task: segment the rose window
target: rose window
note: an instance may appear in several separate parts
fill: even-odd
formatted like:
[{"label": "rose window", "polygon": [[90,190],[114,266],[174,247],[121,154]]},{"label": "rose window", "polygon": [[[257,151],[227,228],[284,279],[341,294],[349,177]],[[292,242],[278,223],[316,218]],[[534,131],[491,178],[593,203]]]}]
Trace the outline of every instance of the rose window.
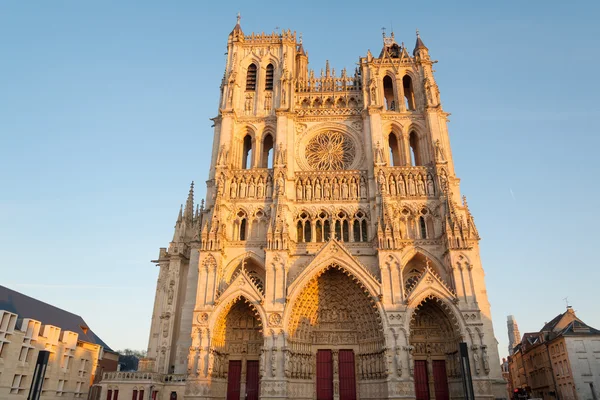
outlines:
[{"label": "rose window", "polygon": [[337,170],[348,169],[354,160],[356,152],[354,142],[347,136],[339,132],[329,131],[318,134],[308,142],[305,151],[307,161],[310,166],[317,170]]}]

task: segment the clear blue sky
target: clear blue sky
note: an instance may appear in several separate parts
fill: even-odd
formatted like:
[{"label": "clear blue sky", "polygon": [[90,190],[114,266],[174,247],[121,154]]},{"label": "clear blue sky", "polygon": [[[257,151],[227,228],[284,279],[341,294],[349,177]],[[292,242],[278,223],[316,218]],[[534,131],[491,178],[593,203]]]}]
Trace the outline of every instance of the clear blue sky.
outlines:
[{"label": "clear blue sky", "polygon": [[600,269],[595,251],[599,243],[598,188],[600,138],[597,125],[600,116],[598,66],[600,2],[525,1],[469,2],[354,2],[350,1],[254,2],[146,1],[123,2],[25,1],[3,2],[0,6],[0,216],[1,284],[79,314],[112,348],[146,348],[157,270],[151,262],[169,242],[180,203],[184,202],[190,181],[198,182],[197,199],[203,196],[213,132],[209,118],[216,116],[220,81],[223,74],[227,37],[240,10],[244,32],[271,31],[279,27],[302,32],[311,67],[320,70],[329,58],[332,68],[353,70],[360,55],[381,50],[381,27],[393,27],[397,39],[413,46],[417,27],[437,64],[436,74],[445,110],[452,113],[450,127],[456,169],[482,237],[481,250],[500,354],[506,354],[506,315],[514,314],[523,332],[536,330],[564,309],[566,296],[582,319],[600,329],[598,286]]}]

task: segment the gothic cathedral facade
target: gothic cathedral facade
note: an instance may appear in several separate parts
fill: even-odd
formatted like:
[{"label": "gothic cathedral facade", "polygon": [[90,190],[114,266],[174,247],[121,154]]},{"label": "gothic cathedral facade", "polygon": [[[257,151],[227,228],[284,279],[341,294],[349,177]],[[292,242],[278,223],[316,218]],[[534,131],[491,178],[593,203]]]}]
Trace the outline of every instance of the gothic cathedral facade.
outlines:
[{"label": "gothic cathedral facade", "polygon": [[[418,35],[413,53],[385,33],[381,54],[361,56],[356,71],[336,73],[329,65],[317,75],[308,69],[308,56],[295,32],[244,35],[239,22],[228,37],[227,62],[221,88],[218,116],[214,118],[214,138],[205,206],[194,211],[193,187],[177,221],[174,237],[168,249],[161,249],[157,263],[160,267],[147,356],[136,374],[115,373],[105,376],[104,389],[119,390],[126,399],[133,387],[161,399],[293,399],[343,400],[366,399],[465,399],[457,343],[467,342],[474,392],[476,399],[505,398],[505,394],[478,245],[479,235],[455,174],[447,126],[448,113],[443,110],[427,47]],[[149,389],[142,378],[155,382]]]}]

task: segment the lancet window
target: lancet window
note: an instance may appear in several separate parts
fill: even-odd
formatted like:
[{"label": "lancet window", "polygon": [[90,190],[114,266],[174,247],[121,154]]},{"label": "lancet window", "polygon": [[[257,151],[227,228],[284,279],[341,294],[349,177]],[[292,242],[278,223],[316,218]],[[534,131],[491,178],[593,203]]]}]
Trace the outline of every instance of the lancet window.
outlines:
[{"label": "lancet window", "polygon": [[408,111],[416,111],[415,104],[415,100],[412,80],[410,76],[406,75],[402,79],[405,99],[405,106]]},{"label": "lancet window", "polygon": [[251,168],[252,160],[252,154],[253,150],[252,141],[252,137],[248,134],[244,137],[243,144],[242,160],[242,164],[241,168],[244,169],[249,169]]},{"label": "lancet window", "polygon": [[331,230],[329,216],[325,211],[321,211],[317,216],[315,223],[315,242],[324,242],[329,240],[331,235]]},{"label": "lancet window", "polygon": [[395,100],[394,89],[394,85],[392,79],[388,74],[383,79],[383,85],[385,102],[387,110],[393,111],[397,109],[397,105]]},{"label": "lancet window", "polygon": [[344,211],[340,211],[336,216],[335,221],[335,231],[336,239],[341,241],[348,242],[349,240],[349,228],[348,215]]},{"label": "lancet window", "polygon": [[400,145],[397,137],[394,132],[390,132],[388,137],[389,153],[389,162],[390,166],[402,166],[401,159],[401,155],[400,157],[401,152]]},{"label": "lancet window", "polygon": [[241,210],[237,213],[237,217],[234,223],[234,240],[244,241],[247,240],[247,236],[248,220],[246,213]]},{"label": "lancet window", "polygon": [[258,240],[265,239],[266,237],[267,226],[268,220],[265,214],[262,210],[258,210],[254,215],[250,228],[251,232],[249,239],[252,240]]},{"label": "lancet window", "polygon": [[265,90],[268,91],[272,91],[273,89],[274,68],[272,64],[269,64],[266,69]]},{"label": "lancet window", "polygon": [[297,223],[297,240],[299,243],[306,242],[311,242],[312,236],[312,228],[310,218],[307,212],[302,212],[299,216]]},{"label": "lancet window", "polygon": [[353,223],[353,230],[354,242],[365,242],[368,240],[367,223],[366,216],[363,211],[358,211],[355,215]]},{"label": "lancet window", "polygon": [[419,140],[418,136],[415,131],[411,131],[409,135],[410,154],[411,160],[411,166],[418,166],[423,165],[423,161],[421,155],[419,145]]},{"label": "lancet window", "polygon": [[252,91],[256,90],[257,68],[257,66],[253,63],[248,66],[246,84],[246,91]]},{"label": "lancet window", "polygon": [[364,211],[360,210],[352,216],[343,211],[338,212],[332,216],[325,211],[321,211],[312,218],[305,210],[296,218],[296,223],[298,242],[325,242],[334,236],[338,241],[349,242],[366,242],[368,239],[367,215]]},{"label": "lancet window", "polygon": [[262,154],[261,167],[264,168],[273,168],[273,138],[271,134],[267,134],[263,140],[262,150]]}]

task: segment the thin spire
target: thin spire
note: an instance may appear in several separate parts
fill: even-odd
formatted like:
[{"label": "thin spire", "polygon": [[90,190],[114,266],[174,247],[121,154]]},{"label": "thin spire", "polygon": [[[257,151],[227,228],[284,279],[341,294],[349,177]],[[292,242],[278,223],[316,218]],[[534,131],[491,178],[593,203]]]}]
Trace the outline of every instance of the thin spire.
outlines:
[{"label": "thin spire", "polygon": [[423,49],[428,50],[426,46],[424,44],[420,36],[419,30],[417,28],[416,31],[416,37],[417,37],[416,41],[415,48],[413,51],[413,55],[415,55],[416,51],[419,49]]},{"label": "thin spire", "polygon": [[186,202],[184,214],[184,218],[188,219],[192,219],[193,218],[194,206],[194,182],[192,181],[189,192]]},{"label": "thin spire", "polygon": [[241,17],[241,15],[238,11],[237,17],[237,21],[235,26],[231,34],[235,34],[238,33],[243,34],[240,23]]}]

